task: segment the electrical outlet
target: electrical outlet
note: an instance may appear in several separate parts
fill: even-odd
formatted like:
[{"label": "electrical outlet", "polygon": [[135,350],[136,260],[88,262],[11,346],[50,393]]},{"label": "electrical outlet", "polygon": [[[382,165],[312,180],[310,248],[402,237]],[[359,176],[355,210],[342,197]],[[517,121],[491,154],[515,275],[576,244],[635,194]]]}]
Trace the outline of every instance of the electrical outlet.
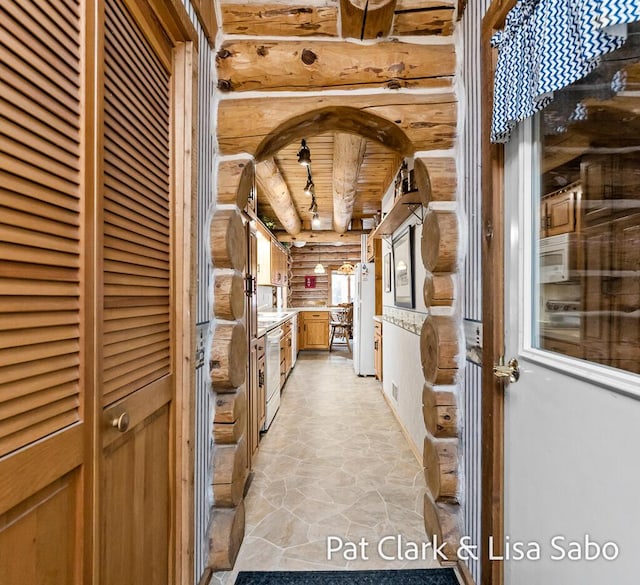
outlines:
[{"label": "electrical outlet", "polygon": [[397,403],[398,399],[398,387],[397,383],[393,382],[392,383],[392,396],[393,398]]}]

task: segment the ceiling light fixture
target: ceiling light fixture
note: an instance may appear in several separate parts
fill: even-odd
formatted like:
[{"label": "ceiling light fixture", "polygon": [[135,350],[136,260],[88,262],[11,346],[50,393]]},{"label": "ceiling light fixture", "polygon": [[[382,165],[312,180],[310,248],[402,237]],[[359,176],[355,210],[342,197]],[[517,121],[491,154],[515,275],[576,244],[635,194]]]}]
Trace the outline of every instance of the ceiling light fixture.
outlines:
[{"label": "ceiling light fixture", "polygon": [[325,274],[325,269],[320,260],[320,256],[319,255],[318,262],[314,269],[314,273],[317,274]]},{"label": "ceiling light fixture", "polygon": [[306,144],[306,142],[303,138],[301,142],[301,147],[297,154],[298,158],[298,163],[304,166],[310,166],[311,160],[310,151]]},{"label": "ceiling light fixture", "polygon": [[312,226],[318,228],[316,227],[320,227],[320,220],[319,215],[316,210],[316,212],[313,213],[312,220]]},{"label": "ceiling light fixture", "polygon": [[315,190],[313,181],[310,179],[308,179],[306,185],[304,189],[304,193],[309,196],[314,196],[315,194]]},{"label": "ceiling light fixture", "polygon": [[354,273],[354,266],[350,263],[346,261],[337,269],[338,274],[343,274],[350,275]]}]

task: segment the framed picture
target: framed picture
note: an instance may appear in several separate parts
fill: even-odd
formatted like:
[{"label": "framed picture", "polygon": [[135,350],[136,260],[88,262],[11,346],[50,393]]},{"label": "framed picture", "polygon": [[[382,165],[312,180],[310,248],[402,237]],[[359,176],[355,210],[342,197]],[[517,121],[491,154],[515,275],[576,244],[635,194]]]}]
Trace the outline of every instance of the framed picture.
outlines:
[{"label": "framed picture", "polygon": [[413,264],[413,226],[410,226],[393,240],[394,285],[394,304],[399,307],[414,308]]},{"label": "framed picture", "polygon": [[384,282],[385,292],[390,292],[392,288],[391,281],[392,274],[391,271],[391,252],[385,253],[383,266],[384,274]]}]

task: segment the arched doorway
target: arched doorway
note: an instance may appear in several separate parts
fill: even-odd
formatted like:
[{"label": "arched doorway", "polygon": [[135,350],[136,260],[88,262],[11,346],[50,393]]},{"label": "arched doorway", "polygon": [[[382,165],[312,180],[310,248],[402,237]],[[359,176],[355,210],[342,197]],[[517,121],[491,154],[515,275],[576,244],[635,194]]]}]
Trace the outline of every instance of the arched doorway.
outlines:
[{"label": "arched doorway", "polygon": [[[329,132],[356,134],[384,145],[404,157],[413,157],[415,175],[423,211],[423,230],[420,245],[425,274],[422,290],[427,311],[420,329],[419,343],[424,385],[421,402],[417,401],[414,407],[423,411],[426,436],[424,443],[424,462],[427,493],[424,506],[425,528],[429,535],[437,535],[440,541],[450,543],[446,550],[451,562],[455,561],[459,522],[456,392],[452,388],[458,381],[461,321],[456,306],[458,279],[460,230],[456,206],[455,165],[451,159],[424,151],[425,142],[413,140],[403,128],[402,118],[394,119],[392,109],[382,116],[366,109],[335,104],[296,114],[281,121],[274,115],[272,127],[259,140],[257,134],[246,140],[237,141],[248,154],[219,157],[216,168],[218,192],[217,207],[212,211],[211,232],[211,258],[215,276],[214,299],[216,321],[211,340],[212,383],[218,406],[238,412],[246,410],[246,392],[241,388],[245,381],[246,350],[241,348],[244,332],[242,311],[230,309],[233,301],[232,285],[218,286],[218,282],[241,282],[245,250],[242,238],[241,210],[246,206],[254,179],[254,164],[272,156],[286,145],[306,137]],[[235,443],[219,448],[218,469],[227,475],[213,479],[215,505],[211,527],[211,560],[214,571],[232,567],[240,546],[244,529],[244,511],[242,495],[245,439],[240,435]],[[438,149],[439,143],[438,133],[434,132],[431,148]],[[215,497],[215,485],[225,486],[219,489],[220,497]]]}]

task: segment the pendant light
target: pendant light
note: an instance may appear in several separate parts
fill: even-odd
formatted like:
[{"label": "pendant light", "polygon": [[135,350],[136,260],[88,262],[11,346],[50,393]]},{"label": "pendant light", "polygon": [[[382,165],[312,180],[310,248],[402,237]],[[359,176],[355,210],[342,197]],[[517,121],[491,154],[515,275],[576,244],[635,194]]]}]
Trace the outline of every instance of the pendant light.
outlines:
[{"label": "pendant light", "polygon": [[318,262],[316,265],[314,269],[314,273],[317,274],[325,274],[325,269],[320,260],[320,254],[318,258]]},{"label": "pendant light", "polygon": [[337,269],[337,273],[341,274],[352,275],[354,272],[354,266],[350,263],[346,261]]}]

